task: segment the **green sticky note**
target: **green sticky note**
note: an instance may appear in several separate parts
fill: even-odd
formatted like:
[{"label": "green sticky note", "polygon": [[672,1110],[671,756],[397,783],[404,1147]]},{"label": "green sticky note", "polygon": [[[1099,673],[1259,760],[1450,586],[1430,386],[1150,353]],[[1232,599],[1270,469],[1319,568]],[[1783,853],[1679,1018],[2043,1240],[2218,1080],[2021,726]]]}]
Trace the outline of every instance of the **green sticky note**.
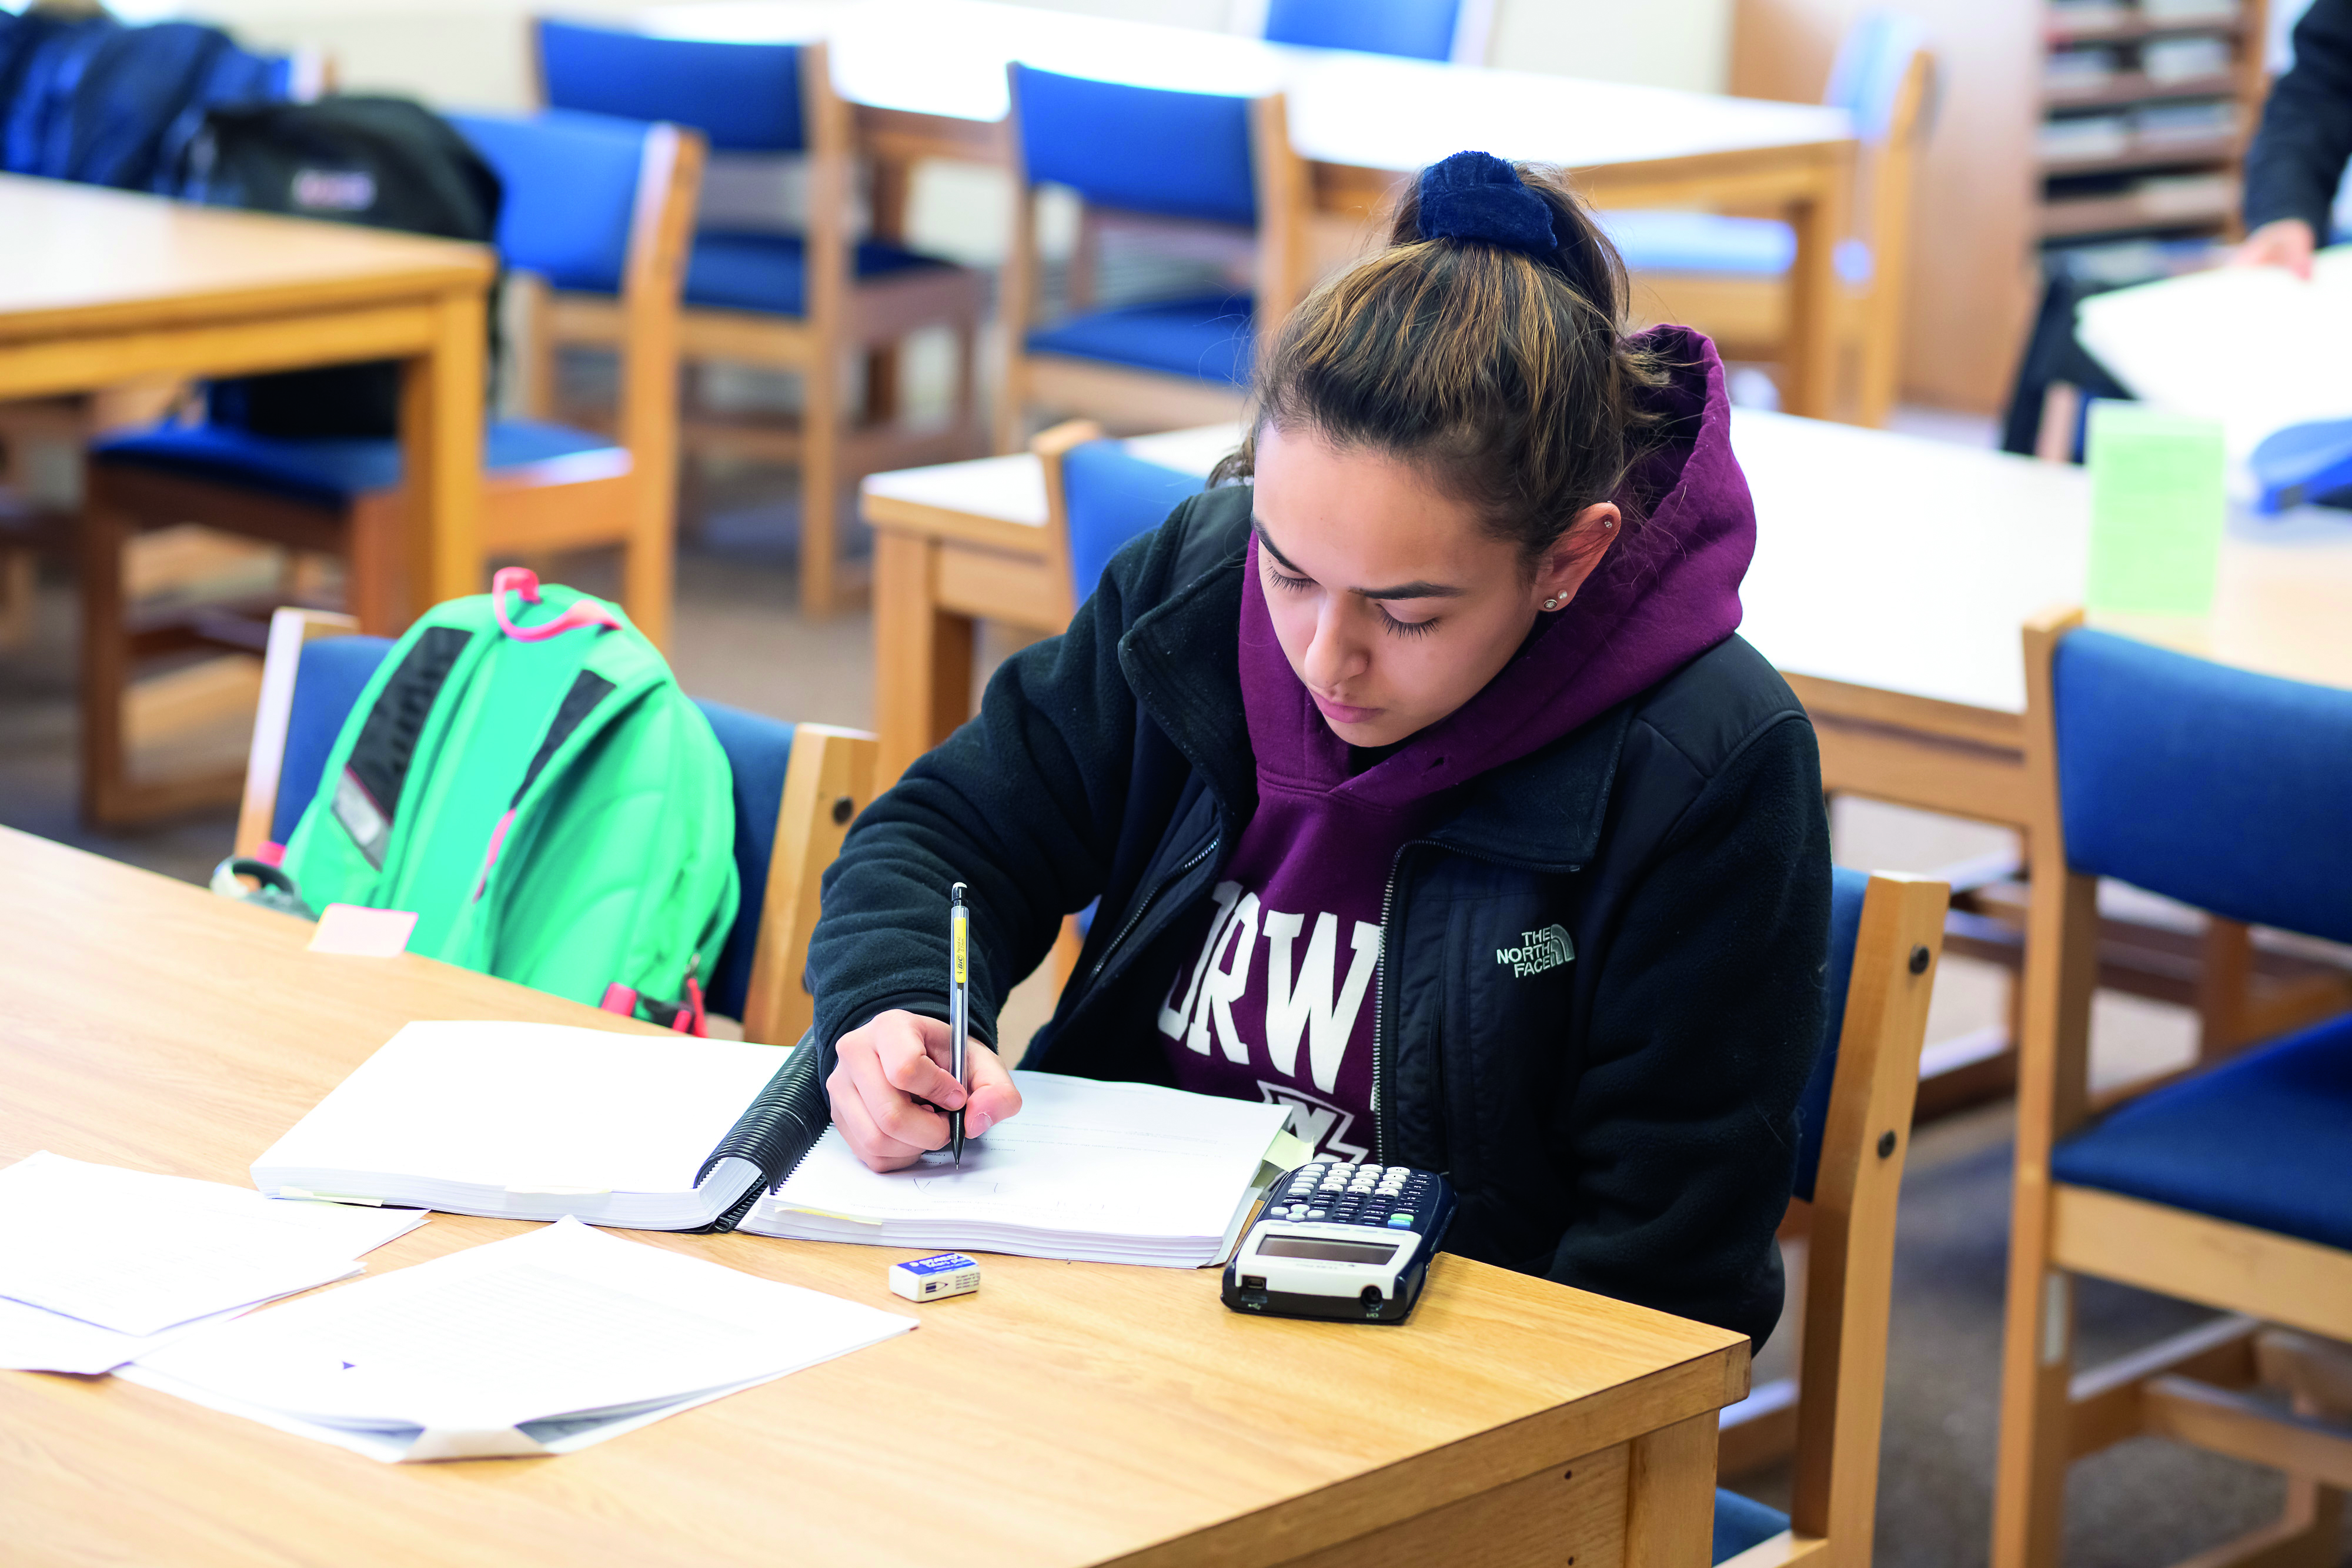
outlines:
[{"label": "green sticky note", "polygon": [[2197,618],[2211,612],[2225,513],[2223,435],[2220,422],[2162,412],[2137,402],[2104,400],[2093,402],[2088,419],[2086,458],[2092,477],[2092,535],[2085,598],[2088,610]]}]

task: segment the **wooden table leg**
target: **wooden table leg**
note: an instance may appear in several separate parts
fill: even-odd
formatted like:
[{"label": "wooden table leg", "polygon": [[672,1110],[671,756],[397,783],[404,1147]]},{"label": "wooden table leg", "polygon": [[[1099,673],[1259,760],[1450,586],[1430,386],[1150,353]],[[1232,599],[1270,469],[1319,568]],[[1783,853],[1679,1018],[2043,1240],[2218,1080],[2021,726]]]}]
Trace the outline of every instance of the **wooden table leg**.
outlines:
[{"label": "wooden table leg", "polygon": [[1673,1424],[1633,1441],[1628,1478],[1624,1563],[1627,1568],[1706,1568],[1711,1558],[1718,1413],[1712,1412]]},{"label": "wooden table leg", "polygon": [[1836,268],[1836,247],[1846,235],[1853,161],[1851,142],[1816,164],[1816,186],[1811,195],[1790,204],[1789,218],[1798,241],[1790,277],[1790,323],[1787,343],[1786,411],[1803,416],[1826,419],[1835,412],[1840,355],[1837,329],[1839,279]]},{"label": "wooden table leg", "polygon": [[940,608],[936,594],[940,545],[933,539],[885,528],[877,531],[875,549],[876,724],[879,743],[876,786],[877,792],[893,785],[909,764],[969,716],[975,638],[972,620]]},{"label": "wooden table leg", "polygon": [[435,343],[425,354],[407,362],[404,382],[401,435],[409,534],[408,620],[437,602],[488,589],[480,541],[484,405],[485,299],[479,289],[447,294],[441,301]]}]

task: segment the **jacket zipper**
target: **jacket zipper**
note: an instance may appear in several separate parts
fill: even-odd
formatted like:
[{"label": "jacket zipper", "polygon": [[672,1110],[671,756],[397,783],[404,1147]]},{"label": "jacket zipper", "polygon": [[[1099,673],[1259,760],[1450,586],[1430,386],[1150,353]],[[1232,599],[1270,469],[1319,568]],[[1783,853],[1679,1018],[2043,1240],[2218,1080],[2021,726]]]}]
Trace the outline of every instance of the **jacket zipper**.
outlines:
[{"label": "jacket zipper", "polygon": [[1221,835],[1213,835],[1209,841],[1158,882],[1115,936],[1087,976],[1087,984],[1090,987],[1100,977],[1108,961],[1151,908],[1161,892],[1213,853],[1221,841]]},{"label": "jacket zipper", "polygon": [[[1385,1061],[1391,1050],[1384,1027],[1386,977],[1391,948],[1390,925],[1398,875],[1406,851],[1422,847],[1440,848],[1482,863],[1509,867],[1523,863],[1487,856],[1428,839],[1409,841],[1395,851],[1383,893],[1381,919],[1381,948],[1375,974],[1374,1051],[1370,1100],[1373,1121],[1375,1162],[1387,1165],[1387,1112],[1382,1092]],[[1566,874],[1581,872],[1581,864],[1566,866]]]}]

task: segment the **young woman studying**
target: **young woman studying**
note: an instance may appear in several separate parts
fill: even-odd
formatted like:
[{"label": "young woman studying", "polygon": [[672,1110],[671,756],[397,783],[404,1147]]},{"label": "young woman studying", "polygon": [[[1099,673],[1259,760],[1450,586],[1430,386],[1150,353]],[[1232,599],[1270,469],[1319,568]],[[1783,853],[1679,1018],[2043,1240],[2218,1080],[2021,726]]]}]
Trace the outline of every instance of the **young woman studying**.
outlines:
[{"label": "young woman studying", "polygon": [[1801,707],[1768,664],[1735,634],[1754,514],[1729,447],[1723,368],[1706,340],[1679,328],[1625,336],[1623,268],[1591,219],[1549,175],[1466,152],[1431,168],[1402,202],[1391,246],[1322,287],[1291,316],[1259,371],[1251,435],[1209,489],[1117,556],[1066,633],[1019,653],[992,681],[982,711],[866,812],[828,873],[809,962],[834,1119],[869,1165],[890,1169],[949,1142],[948,1108],[977,1136],[1019,1111],[1019,1094],[990,1050],[972,1049],[969,1093],[945,1069],[946,888],[970,884],[972,1035],[985,1042],[1004,991],[1045,956],[1066,913],[1100,900],[1078,967],[1024,1065],[1285,1103],[1319,1154],[1446,1171],[1461,1201],[1450,1250],[1765,1337],[1782,1302],[1773,1233],[1790,1195],[1797,1104],[1820,1034],[1830,875],[1816,746]]}]

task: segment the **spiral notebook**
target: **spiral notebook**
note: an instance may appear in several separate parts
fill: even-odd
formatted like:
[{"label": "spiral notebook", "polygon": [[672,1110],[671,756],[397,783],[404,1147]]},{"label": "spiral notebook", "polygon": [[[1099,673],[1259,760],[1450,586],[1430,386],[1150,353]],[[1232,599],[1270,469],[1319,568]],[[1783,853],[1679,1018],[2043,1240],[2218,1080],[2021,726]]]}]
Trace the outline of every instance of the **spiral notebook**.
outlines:
[{"label": "spiral notebook", "polygon": [[814,1049],[508,1022],[414,1022],[403,1028],[251,1166],[252,1179],[264,1195],[424,1207],[456,1213],[549,1221],[570,1216],[595,1225],[654,1230],[730,1229],[752,1202],[798,1164],[825,1126]]}]

